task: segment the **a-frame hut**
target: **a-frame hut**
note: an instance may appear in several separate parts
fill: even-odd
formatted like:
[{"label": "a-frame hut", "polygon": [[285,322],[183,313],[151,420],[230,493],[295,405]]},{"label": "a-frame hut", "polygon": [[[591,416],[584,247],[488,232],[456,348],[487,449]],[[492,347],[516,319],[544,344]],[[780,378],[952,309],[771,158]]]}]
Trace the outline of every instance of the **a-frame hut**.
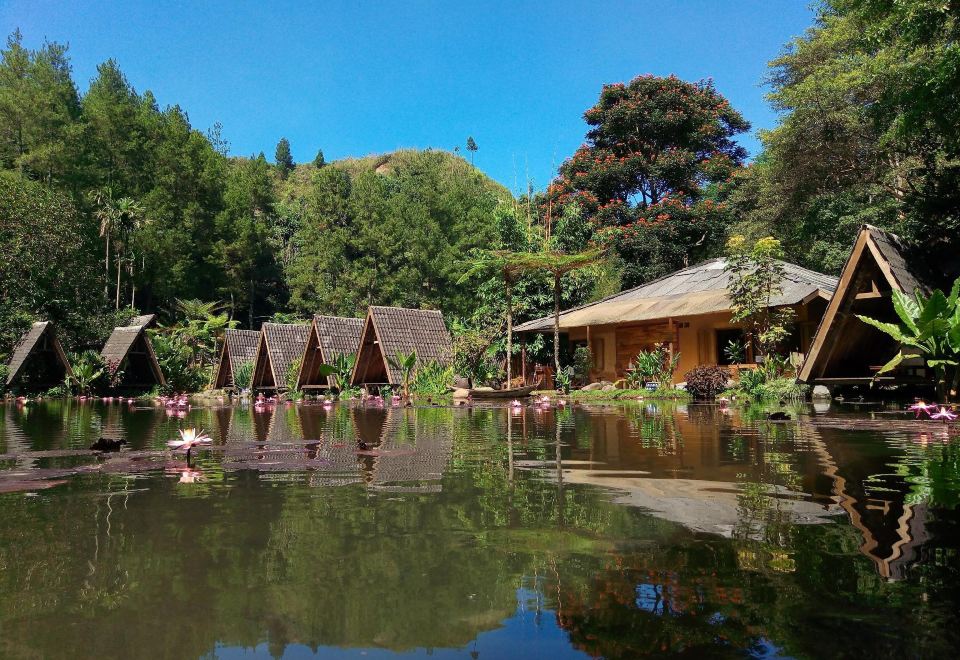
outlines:
[{"label": "a-frame hut", "polygon": [[831,386],[866,384],[873,382],[905,384],[930,383],[930,377],[921,360],[906,360],[892,373],[877,377],[878,369],[897,353],[898,346],[892,338],[858,319],[857,314],[893,323],[899,322],[890,299],[894,290],[913,295],[917,290],[927,295],[944,278],[933,273],[930,255],[918,258],[896,235],[866,224],[861,230],[843,270],[837,288],[828,305],[798,376],[801,382]]},{"label": "a-frame hut", "polygon": [[298,380],[298,388],[302,390],[319,389],[326,388],[334,384],[333,376],[321,377],[318,372],[321,365],[331,364],[341,355],[355,354],[357,352],[364,323],[364,319],[316,315],[313,320],[302,361],[300,374]]},{"label": "a-frame hut", "polygon": [[246,363],[253,364],[256,358],[256,354],[261,332],[250,330],[226,329],[224,336],[224,342],[221,352],[214,384],[214,389],[234,388],[234,375],[239,367]]},{"label": "a-frame hut", "polygon": [[264,323],[261,330],[254,365],[252,388],[259,390],[285,391],[287,387],[287,377],[292,367],[302,358],[310,331],[310,325]]},{"label": "a-frame hut", "polygon": [[165,384],[165,380],[157,360],[153,347],[146,330],[155,320],[155,314],[133,318],[130,325],[115,327],[101,352],[101,356],[109,369],[120,369],[124,374],[118,386],[128,388],[146,388]]},{"label": "a-frame hut", "polygon": [[18,383],[31,388],[46,389],[62,383],[67,376],[72,374],[71,368],[66,356],[55,334],[53,325],[48,321],[34,323],[28,332],[24,334],[14,350],[9,365],[9,370],[6,381],[7,388]]},{"label": "a-frame hut", "polygon": [[400,353],[416,352],[418,366],[434,361],[444,366],[451,366],[453,357],[452,341],[440,311],[371,306],[365,320],[351,382],[355,386],[386,385],[402,385],[402,373],[391,365],[388,359]]}]

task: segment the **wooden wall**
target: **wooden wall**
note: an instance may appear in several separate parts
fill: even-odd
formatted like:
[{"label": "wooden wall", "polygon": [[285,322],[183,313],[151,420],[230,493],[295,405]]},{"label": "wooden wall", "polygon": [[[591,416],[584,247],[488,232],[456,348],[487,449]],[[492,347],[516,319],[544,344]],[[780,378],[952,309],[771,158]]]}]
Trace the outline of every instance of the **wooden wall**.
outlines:
[{"label": "wooden wall", "polygon": [[616,370],[619,375],[625,373],[631,362],[641,350],[650,350],[656,343],[677,341],[676,331],[671,329],[670,323],[664,322],[641,325],[625,325],[617,327],[616,334]]}]

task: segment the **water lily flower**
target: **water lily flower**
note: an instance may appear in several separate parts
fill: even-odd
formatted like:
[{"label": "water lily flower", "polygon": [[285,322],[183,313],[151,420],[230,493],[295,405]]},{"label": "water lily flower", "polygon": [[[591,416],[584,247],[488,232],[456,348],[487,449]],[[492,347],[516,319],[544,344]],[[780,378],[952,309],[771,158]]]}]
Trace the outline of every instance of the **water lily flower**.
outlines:
[{"label": "water lily flower", "polygon": [[179,430],[180,436],[180,440],[172,440],[167,443],[168,447],[175,451],[185,449],[187,453],[187,459],[189,464],[190,453],[193,447],[205,444],[212,444],[212,439],[203,432],[202,428],[199,432],[194,428],[188,428]]},{"label": "water lily flower", "polygon": [[202,471],[190,469],[185,469],[180,474],[179,483],[184,483],[188,484],[203,481],[204,479]]},{"label": "water lily flower", "polygon": [[514,408],[519,408],[523,406],[522,402],[516,399],[512,400],[510,405]]},{"label": "water lily flower", "polygon": [[958,417],[958,414],[953,412],[949,409],[944,406],[940,406],[939,411],[930,414],[931,419],[942,419],[946,422],[952,421]]},{"label": "water lily flower", "polygon": [[932,410],[936,410],[937,407],[936,404],[928,404],[921,400],[908,407],[908,410],[915,412],[915,418],[919,418],[922,413],[930,414]]}]

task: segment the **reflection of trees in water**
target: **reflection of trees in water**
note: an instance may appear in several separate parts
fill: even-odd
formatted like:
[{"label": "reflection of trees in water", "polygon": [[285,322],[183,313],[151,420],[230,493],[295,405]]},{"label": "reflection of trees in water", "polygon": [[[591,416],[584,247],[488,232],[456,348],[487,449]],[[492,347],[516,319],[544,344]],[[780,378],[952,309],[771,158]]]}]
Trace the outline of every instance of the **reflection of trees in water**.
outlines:
[{"label": "reflection of trees in water", "polygon": [[635,436],[644,449],[656,449],[660,455],[673,455],[682,450],[683,442],[683,436],[679,430],[676,416],[669,408],[666,413],[662,412],[659,406],[651,403],[644,406],[626,408],[624,413],[631,430],[631,436]]}]

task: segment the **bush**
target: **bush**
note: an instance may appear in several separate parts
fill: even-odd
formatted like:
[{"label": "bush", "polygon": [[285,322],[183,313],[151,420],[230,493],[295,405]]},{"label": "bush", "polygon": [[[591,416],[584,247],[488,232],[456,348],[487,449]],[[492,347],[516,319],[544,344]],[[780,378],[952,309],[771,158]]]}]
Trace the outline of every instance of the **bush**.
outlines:
[{"label": "bush", "polygon": [[703,365],[690,370],[684,375],[687,390],[694,398],[703,399],[712,399],[720,392],[726,389],[730,376],[729,370],[723,367],[715,365]]},{"label": "bush", "polygon": [[628,367],[625,379],[630,389],[643,389],[647,382],[656,382],[661,387],[669,387],[673,374],[676,369],[680,356],[679,352],[675,353],[671,360],[666,344],[658,344],[651,350],[640,351]]},{"label": "bush", "polygon": [[419,396],[441,396],[448,393],[448,389],[454,381],[453,367],[445,367],[434,361],[430,361],[417,370],[410,387],[411,392]]},{"label": "bush", "polygon": [[250,388],[252,382],[253,370],[253,362],[244,362],[238,366],[234,374],[234,386],[242,391]]},{"label": "bush", "polygon": [[181,334],[167,334],[151,331],[151,339],[158,363],[166,381],[165,392],[195,392],[202,388],[209,380],[206,370],[201,366],[193,362],[194,349],[185,342]]},{"label": "bush", "polygon": [[584,384],[589,383],[590,371],[593,367],[593,357],[589,347],[581,346],[575,349],[573,356],[573,378],[577,383]]},{"label": "bush", "polygon": [[803,385],[796,383],[795,379],[790,377],[771,377],[764,369],[740,370],[739,380],[734,389],[735,393],[747,399],[755,401],[772,400],[801,400],[805,399],[809,389],[808,385]]}]

